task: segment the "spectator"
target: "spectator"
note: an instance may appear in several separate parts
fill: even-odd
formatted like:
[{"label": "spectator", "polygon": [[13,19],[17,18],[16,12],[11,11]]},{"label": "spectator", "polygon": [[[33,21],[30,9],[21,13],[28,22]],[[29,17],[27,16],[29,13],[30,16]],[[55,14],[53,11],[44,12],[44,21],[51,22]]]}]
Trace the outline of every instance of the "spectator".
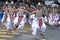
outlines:
[{"label": "spectator", "polygon": [[1,20],[3,16],[3,12],[1,8],[0,9],[0,27],[1,25]]}]

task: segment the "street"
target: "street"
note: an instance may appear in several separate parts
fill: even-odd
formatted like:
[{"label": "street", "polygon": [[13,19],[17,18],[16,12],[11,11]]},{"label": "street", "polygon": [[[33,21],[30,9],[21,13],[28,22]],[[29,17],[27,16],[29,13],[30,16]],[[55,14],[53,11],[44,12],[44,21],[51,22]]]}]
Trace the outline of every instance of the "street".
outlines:
[{"label": "street", "polygon": [[[11,31],[13,32],[7,35],[5,31],[6,30],[0,29],[0,40],[33,40],[33,37],[31,33],[31,30],[24,30],[20,33],[15,32],[17,31]],[[36,40],[60,40],[60,28],[59,30],[60,27],[56,28],[53,29],[53,28],[47,26],[47,29],[45,33],[45,37],[43,37],[45,38],[41,37],[39,30],[37,33],[37,35]],[[1,32],[1,30],[2,30],[2,31]]]}]

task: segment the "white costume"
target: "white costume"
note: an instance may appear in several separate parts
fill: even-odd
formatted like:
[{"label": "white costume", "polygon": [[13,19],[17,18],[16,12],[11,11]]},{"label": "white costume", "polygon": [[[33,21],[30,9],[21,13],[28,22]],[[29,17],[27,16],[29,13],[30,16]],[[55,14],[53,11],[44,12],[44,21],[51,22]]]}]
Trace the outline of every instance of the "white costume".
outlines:
[{"label": "white costume", "polygon": [[45,22],[48,22],[48,20],[46,16],[45,17]]},{"label": "white costume", "polygon": [[52,25],[56,25],[58,21],[59,18],[58,15],[50,15],[49,20],[49,24]]},{"label": "white costume", "polygon": [[52,14],[49,14],[48,20],[50,21],[48,21],[49,25],[52,25],[53,24],[52,19]]},{"label": "white costume", "polygon": [[31,25],[32,29],[32,35],[36,36],[37,30],[39,27],[38,20],[35,16],[35,14],[31,15],[34,17],[29,18],[31,19],[32,18],[33,20]]},{"label": "white costume", "polygon": [[25,22],[26,15],[23,15],[23,19],[22,17],[20,23],[19,21],[18,29],[23,29]]},{"label": "white costume", "polygon": [[7,30],[10,29],[12,29],[12,26],[9,13],[6,14],[8,15],[6,24]]},{"label": "white costume", "polygon": [[47,17],[46,16],[41,18],[44,20],[41,21],[47,22]]},{"label": "white costume", "polygon": [[40,21],[39,19],[39,25],[40,23],[39,27],[40,25],[40,31],[45,32],[46,28],[46,24],[44,22],[42,17]]},{"label": "white costume", "polygon": [[30,15],[30,17],[29,23],[31,26],[33,19],[33,17],[36,15],[34,14]]},{"label": "white costume", "polygon": [[18,26],[18,13],[17,15],[14,19],[13,24],[14,28],[17,24]]},{"label": "white costume", "polygon": [[58,24],[59,17],[57,13],[55,16],[55,24]]},{"label": "white costume", "polygon": [[58,14],[58,24],[60,24],[60,14]]}]

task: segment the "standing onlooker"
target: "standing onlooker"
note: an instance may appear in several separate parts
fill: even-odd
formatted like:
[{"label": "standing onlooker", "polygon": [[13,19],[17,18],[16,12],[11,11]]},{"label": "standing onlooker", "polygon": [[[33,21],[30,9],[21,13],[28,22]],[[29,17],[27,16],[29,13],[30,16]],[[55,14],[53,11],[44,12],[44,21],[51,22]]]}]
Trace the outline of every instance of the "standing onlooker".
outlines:
[{"label": "standing onlooker", "polygon": [[3,16],[3,12],[0,6],[0,27],[1,25],[1,20]]}]

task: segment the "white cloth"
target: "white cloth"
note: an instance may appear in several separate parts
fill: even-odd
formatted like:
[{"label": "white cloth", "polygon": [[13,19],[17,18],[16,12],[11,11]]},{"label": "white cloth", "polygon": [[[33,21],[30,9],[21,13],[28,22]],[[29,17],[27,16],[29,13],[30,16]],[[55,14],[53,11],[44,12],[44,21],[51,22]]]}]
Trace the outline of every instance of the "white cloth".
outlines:
[{"label": "white cloth", "polygon": [[47,31],[46,30],[46,25],[44,20],[43,22],[44,19],[42,17],[42,25],[39,30],[43,32]]},{"label": "white cloth", "polygon": [[45,18],[45,22],[47,22],[48,21],[46,15]]},{"label": "white cloth", "polygon": [[45,17],[41,17],[42,19],[42,21],[47,22],[48,21],[46,15]]},{"label": "white cloth", "polygon": [[11,23],[10,16],[8,13],[7,22],[7,23]]},{"label": "white cloth", "polygon": [[36,36],[37,32],[37,28],[33,27],[32,30],[32,35],[35,36]]},{"label": "white cloth", "polygon": [[18,26],[18,29],[23,29],[25,22],[26,15],[24,15],[21,21]]},{"label": "white cloth", "polygon": [[53,24],[51,19],[50,18],[48,22],[50,26],[51,25]]},{"label": "white cloth", "polygon": [[31,16],[30,14],[29,23],[31,26],[33,19],[35,16],[35,14],[32,14]]},{"label": "white cloth", "polygon": [[43,33],[44,32],[46,31],[46,25],[43,21],[43,23],[40,29]]},{"label": "white cloth", "polygon": [[10,23],[6,23],[6,26],[7,30],[10,29],[12,29],[12,24]]},{"label": "white cloth", "polygon": [[12,29],[12,23],[11,25],[10,15],[8,14],[6,25],[7,29]]},{"label": "white cloth", "polygon": [[37,30],[39,28],[38,19],[35,17],[33,17],[33,20],[31,25],[32,29],[32,35],[36,36]]},{"label": "white cloth", "polygon": [[39,28],[39,24],[37,23],[39,23],[37,18],[33,17],[33,19],[31,27]]},{"label": "white cloth", "polygon": [[48,20],[50,21],[48,21],[49,25],[53,25],[52,16],[52,14],[49,14]]},{"label": "white cloth", "polygon": [[18,17],[15,17],[14,22],[13,20],[13,25],[18,24]]},{"label": "white cloth", "polygon": [[57,23],[60,24],[60,21]]},{"label": "white cloth", "polygon": [[13,25],[17,25],[18,23],[18,13],[17,16],[14,18]]}]

